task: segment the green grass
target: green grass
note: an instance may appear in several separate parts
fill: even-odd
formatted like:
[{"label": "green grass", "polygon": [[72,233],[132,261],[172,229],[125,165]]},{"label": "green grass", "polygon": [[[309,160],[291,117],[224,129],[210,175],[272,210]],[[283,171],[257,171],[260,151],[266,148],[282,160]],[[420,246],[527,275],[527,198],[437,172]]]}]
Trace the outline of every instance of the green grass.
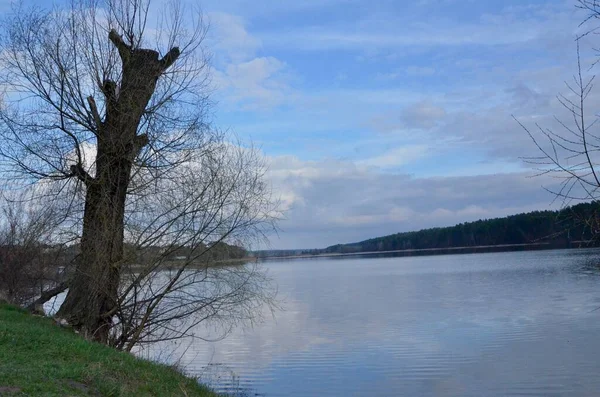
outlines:
[{"label": "green grass", "polygon": [[0,396],[201,396],[212,397],[217,395],[208,389],[170,367],[139,359],[130,354],[117,351],[101,344],[89,342],[70,331],[56,326],[51,319],[33,316],[22,310],[14,307],[0,304]]}]

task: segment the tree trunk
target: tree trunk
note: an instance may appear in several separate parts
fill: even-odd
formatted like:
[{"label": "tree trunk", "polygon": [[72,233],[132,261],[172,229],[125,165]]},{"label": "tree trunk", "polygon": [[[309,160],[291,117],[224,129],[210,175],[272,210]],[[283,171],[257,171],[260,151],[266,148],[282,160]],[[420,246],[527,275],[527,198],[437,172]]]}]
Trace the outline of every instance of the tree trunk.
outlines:
[{"label": "tree trunk", "polygon": [[108,36],[118,50],[122,61],[123,72],[119,87],[114,81],[104,81],[102,87],[106,103],[106,113],[103,121],[99,115],[93,98],[88,98],[89,105],[95,116],[97,127],[97,138],[96,173],[92,178],[81,168],[74,167],[73,173],[86,184],[86,193],[80,256],[77,261],[75,271],[69,282],[69,292],[57,315],[65,319],[72,325],[97,341],[107,343],[112,322],[112,315],[117,304],[121,268],[123,259],[124,229],[124,219],[127,191],[130,182],[133,160],[148,142],[146,135],[137,135],[138,126],[156,86],[157,79],[179,57],[179,49],[173,48],[162,60],[156,51],[144,49],[133,49],[123,42],[122,38],[113,29]]},{"label": "tree trunk", "polygon": [[[75,327],[81,329],[90,337],[106,344],[112,322],[111,317],[105,315],[113,310],[117,301],[120,270],[123,254],[124,215],[127,188],[129,181],[131,165],[117,161],[108,161],[107,169],[98,174],[99,178],[87,187],[81,243],[81,252],[77,262],[75,274],[69,284],[69,292],[58,314]],[[102,145],[98,146],[98,159],[108,157],[101,149]]]}]

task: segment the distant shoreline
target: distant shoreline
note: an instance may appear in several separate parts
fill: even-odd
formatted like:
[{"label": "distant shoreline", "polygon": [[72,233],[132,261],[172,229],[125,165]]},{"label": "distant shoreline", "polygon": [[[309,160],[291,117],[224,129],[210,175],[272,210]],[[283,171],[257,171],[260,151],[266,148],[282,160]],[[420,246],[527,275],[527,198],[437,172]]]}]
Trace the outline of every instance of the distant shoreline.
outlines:
[{"label": "distant shoreline", "polygon": [[593,248],[589,241],[573,241],[571,247],[559,246],[548,242],[521,244],[512,244],[490,245],[436,248],[412,249],[377,251],[356,252],[344,253],[329,253],[293,255],[254,257],[249,257],[248,260],[267,260],[298,259],[325,258],[374,255],[393,254],[406,254],[406,256],[417,255],[424,255],[422,256],[441,254],[452,254],[486,252],[506,252],[520,249],[529,250],[562,249],[587,248]]}]

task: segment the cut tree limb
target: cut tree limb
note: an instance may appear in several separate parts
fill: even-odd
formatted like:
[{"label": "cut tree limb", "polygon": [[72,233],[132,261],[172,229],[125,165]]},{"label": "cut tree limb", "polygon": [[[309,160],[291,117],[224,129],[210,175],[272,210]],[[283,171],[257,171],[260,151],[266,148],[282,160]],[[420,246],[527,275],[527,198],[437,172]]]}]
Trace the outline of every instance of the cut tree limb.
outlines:
[{"label": "cut tree limb", "polygon": [[43,304],[66,290],[68,288],[68,284],[66,281],[59,284],[55,287],[49,290],[43,292],[40,297],[33,302],[27,306],[27,309],[35,313],[40,314],[44,314],[43,308]]}]

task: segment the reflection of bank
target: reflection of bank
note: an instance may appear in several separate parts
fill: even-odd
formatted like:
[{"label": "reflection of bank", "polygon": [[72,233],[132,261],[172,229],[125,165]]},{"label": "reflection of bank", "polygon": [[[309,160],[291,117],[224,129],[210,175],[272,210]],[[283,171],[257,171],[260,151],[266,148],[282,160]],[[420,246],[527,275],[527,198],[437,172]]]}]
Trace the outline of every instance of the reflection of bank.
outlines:
[{"label": "reflection of bank", "polygon": [[232,367],[222,363],[211,363],[203,368],[198,375],[198,380],[202,383],[208,386],[215,391],[219,393],[224,393],[229,396],[238,397],[251,396],[259,396],[259,394],[252,392],[250,383],[241,386],[240,378]]}]

